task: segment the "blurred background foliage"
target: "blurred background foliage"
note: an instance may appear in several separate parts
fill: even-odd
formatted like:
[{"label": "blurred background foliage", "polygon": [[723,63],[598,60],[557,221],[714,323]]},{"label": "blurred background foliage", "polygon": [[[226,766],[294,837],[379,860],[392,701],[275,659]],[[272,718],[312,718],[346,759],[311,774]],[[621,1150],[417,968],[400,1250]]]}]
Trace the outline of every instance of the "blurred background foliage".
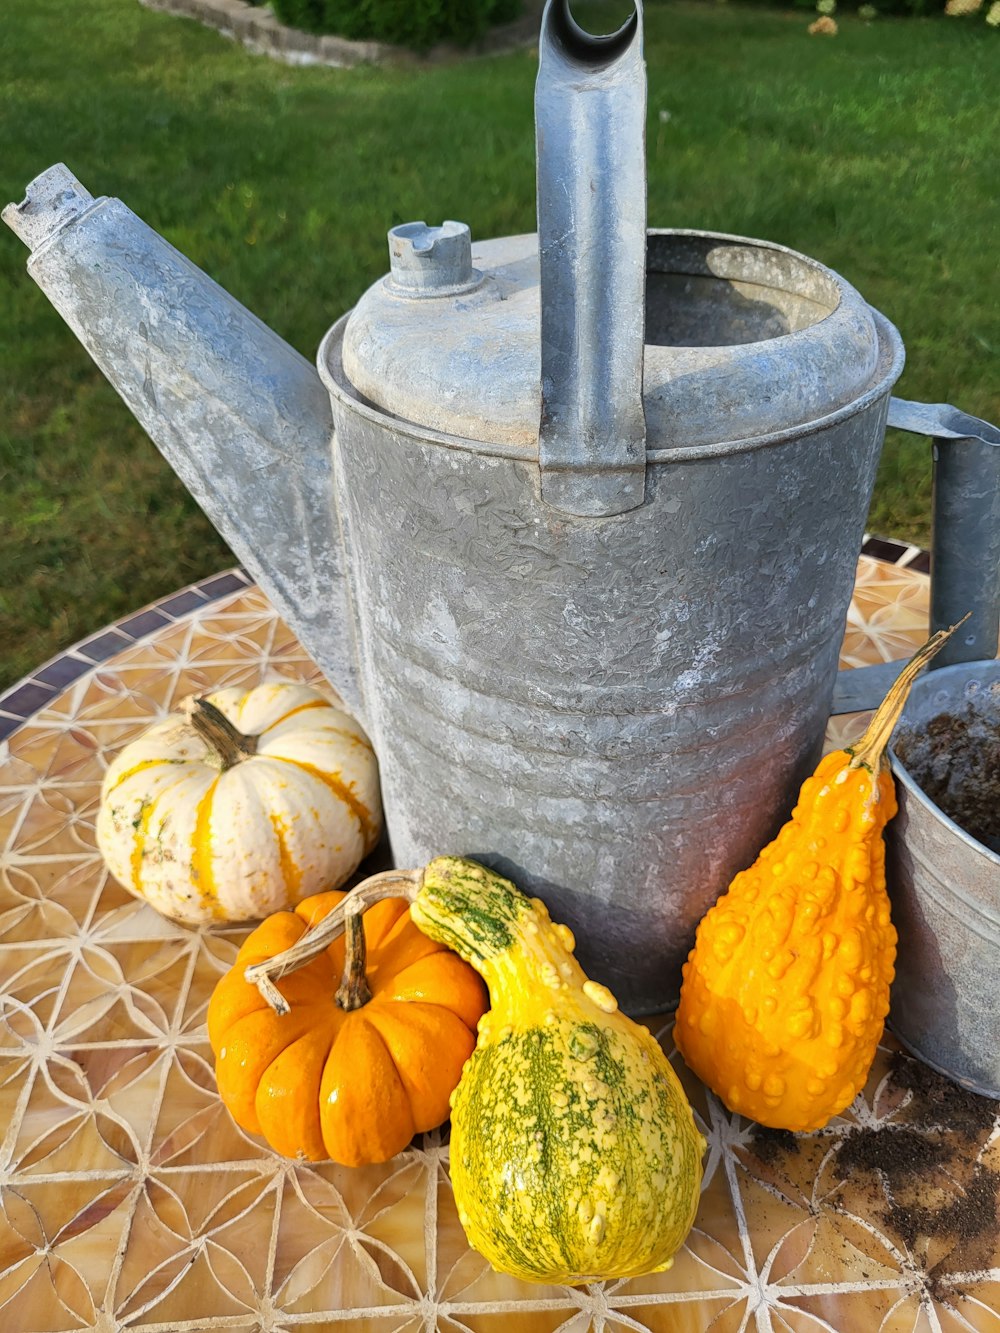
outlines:
[{"label": "blurred background foliage", "polygon": [[308,31],[337,34],[347,38],[392,42],[420,51],[440,42],[468,44],[480,38],[492,26],[510,21],[520,13],[521,0],[270,0],[274,13],[283,23]]}]

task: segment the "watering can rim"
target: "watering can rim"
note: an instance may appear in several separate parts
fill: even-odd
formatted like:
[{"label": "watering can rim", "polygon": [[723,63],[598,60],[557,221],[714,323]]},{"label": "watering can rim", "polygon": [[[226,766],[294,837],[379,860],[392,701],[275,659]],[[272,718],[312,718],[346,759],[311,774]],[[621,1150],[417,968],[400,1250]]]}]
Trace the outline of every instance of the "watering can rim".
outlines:
[{"label": "watering can rim", "polygon": [[[855,284],[824,262],[789,245],[765,238],[696,227],[660,227],[646,226],[647,277],[669,271],[649,268],[649,238],[669,237],[701,239],[731,243],[740,247],[761,249],[788,256],[824,277],[837,292],[837,302],[811,325],[756,340],[761,344],[770,344],[797,337],[808,330],[815,329],[840,311],[845,293],[868,305]],[[534,241],[537,254],[538,230],[514,232],[506,235],[481,237],[470,242],[472,249],[499,244]],[[406,299],[393,283],[391,273],[380,277],[368,285],[355,302],[345,313],[349,314],[363,302],[368,293],[384,288],[400,300]],[[439,293],[442,298],[467,295],[478,283],[455,293],[446,287]],[[387,234],[390,240],[407,225],[425,227],[427,223],[421,222],[392,226]],[[705,348],[756,345],[734,343],[713,345],[706,343]],[[440,227],[466,226],[445,220]],[[646,342],[644,347],[665,346]],[[678,350],[687,345],[680,344],[669,350]],[[730,281],[719,275],[719,280]]]},{"label": "watering can rim", "polygon": [[[646,448],[646,462],[652,464],[692,463],[751,452],[777,445],[834,427],[869,408],[873,402],[884,396],[887,402],[892,388],[901,375],[905,359],[905,350],[899,332],[887,317],[873,307],[868,306],[874,325],[880,336],[880,355],[877,369],[878,379],[857,398],[822,416],[798,422],[781,430],[703,444],[670,448]],[[318,348],[316,363],[321,380],[334,398],[349,405],[351,410],[376,422],[392,421],[394,431],[419,441],[523,463],[537,463],[537,447],[480,440],[442,431],[395,414],[371,402],[357,391],[344,370],[340,351],[353,308],[344,313],[325,333]]]},{"label": "watering can rim", "polygon": [[[1000,869],[1000,856],[971,835],[947,815],[925,792],[903,763],[890,743],[888,753],[894,777],[903,784],[908,798],[912,797],[930,814],[938,820],[972,852]],[[938,668],[931,673],[918,679],[911,688],[910,702],[919,699],[920,693],[947,683],[951,679],[974,676],[978,671],[996,675],[996,680],[1000,685],[1000,659],[993,658],[960,663]],[[995,916],[984,909],[984,904],[965,898],[953,885],[952,890],[969,909],[981,915],[988,915],[1000,928],[1000,909]],[[907,720],[907,711],[905,707],[900,723],[904,725]]]},{"label": "watering can rim", "polygon": [[[683,461],[746,450],[839,421],[874,389],[876,397],[902,373],[904,354],[898,331],[841,275],[822,262],[777,242],[725,232],[691,228],[649,228],[646,241],[649,281],[679,281],[685,290],[692,282],[744,291],[743,282],[778,289],[789,299],[809,301],[811,313],[802,327],[757,338],[740,329],[720,333],[718,342],[669,344],[670,329],[654,324],[644,348],[643,405],[647,424],[643,462]],[[480,240],[475,250],[476,291],[413,301],[383,277],[370,284],[347,315],[340,352],[331,358],[329,340],[319,352],[320,375],[330,363],[351,396],[395,422],[406,422],[446,439],[468,441],[483,453],[540,463],[543,367],[539,368],[542,292],[535,232]],[[802,390],[793,388],[799,367],[807,369]],[[694,295],[695,302],[716,298]]]}]

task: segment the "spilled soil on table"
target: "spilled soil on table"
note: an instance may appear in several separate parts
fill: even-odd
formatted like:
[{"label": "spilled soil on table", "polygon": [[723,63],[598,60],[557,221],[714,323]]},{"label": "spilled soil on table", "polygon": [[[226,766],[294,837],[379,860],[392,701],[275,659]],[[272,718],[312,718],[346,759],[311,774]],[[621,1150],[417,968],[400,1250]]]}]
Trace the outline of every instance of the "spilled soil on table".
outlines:
[{"label": "spilled soil on table", "polygon": [[961,1088],[901,1051],[893,1057],[886,1086],[878,1100],[898,1103],[898,1111],[876,1125],[837,1126],[814,1135],[798,1135],[757,1127],[748,1147],[761,1164],[780,1170],[782,1159],[794,1159],[809,1139],[836,1137],[831,1166],[850,1189],[850,1212],[863,1216],[906,1254],[928,1297],[954,1305],[995,1266],[1000,1250],[1000,1157],[985,1151],[1000,1112],[1000,1103]]}]

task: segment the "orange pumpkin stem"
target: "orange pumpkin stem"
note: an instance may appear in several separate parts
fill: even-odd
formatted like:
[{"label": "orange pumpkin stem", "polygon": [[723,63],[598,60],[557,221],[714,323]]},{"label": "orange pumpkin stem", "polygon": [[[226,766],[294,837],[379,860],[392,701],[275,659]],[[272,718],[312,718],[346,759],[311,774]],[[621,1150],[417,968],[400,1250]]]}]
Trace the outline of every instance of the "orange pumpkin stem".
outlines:
[{"label": "orange pumpkin stem", "polygon": [[335,995],[336,1003],[347,1012],[361,1008],[371,1000],[372,996],[366,973],[366,945],[362,913],[355,912],[347,916],[345,923],[345,966],[341,984]]},{"label": "orange pumpkin stem", "polygon": [[187,701],[184,707],[192,726],[221,759],[223,772],[254,754],[257,748],[257,737],[241,733],[219,708],[203,696]]},{"label": "orange pumpkin stem", "polygon": [[[387,898],[403,898],[413,903],[423,879],[423,870],[384,871],[364,881],[353,890],[326,916],[289,948],[274,956],[247,967],[244,973],[245,980],[256,987],[269,1006],[281,1016],[291,1011],[288,1002],[275,985],[275,981],[301,967],[324,950],[350,927],[350,918],[356,918],[359,925],[362,914],[376,903]],[[348,982],[351,965],[351,942],[348,936],[344,981],[337,993],[338,1004]],[[360,972],[364,974],[364,945],[362,928]],[[368,999],[353,1005],[343,1004],[344,1008],[357,1007]]]},{"label": "orange pumpkin stem", "polygon": [[890,738],[905,705],[913,680],[957,629],[969,618],[969,613],[953,626],[936,632],[911,658],[890,688],[858,743],[847,750],[852,756],[850,768],[863,767],[877,774]]}]

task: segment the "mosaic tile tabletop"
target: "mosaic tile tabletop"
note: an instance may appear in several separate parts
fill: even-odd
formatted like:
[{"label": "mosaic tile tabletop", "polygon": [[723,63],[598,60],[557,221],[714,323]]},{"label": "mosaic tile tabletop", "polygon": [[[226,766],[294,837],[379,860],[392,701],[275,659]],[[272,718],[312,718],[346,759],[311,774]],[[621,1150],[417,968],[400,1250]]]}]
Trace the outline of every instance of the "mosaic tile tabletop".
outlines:
[{"label": "mosaic tile tabletop", "polygon": [[[865,1092],[823,1133],[797,1136],[764,1131],[730,1114],[689,1075],[673,1051],[670,1019],[651,1024],[678,1067],[709,1145],[702,1199],[694,1229],[670,1272],[658,1276],[579,1288],[531,1286],[497,1275],[464,1243],[449,1184],[446,1132],[426,1136],[390,1163],[365,1170],[287,1162],[236,1128],[216,1094],[205,1024],[208,995],[235,956],[245,928],[189,930],[164,920],[108,878],[94,843],[94,822],[102,773],[120,747],[191,692],[277,677],[316,682],[319,674],[259,591],[237,582],[222,598],[184,597],[148,624],[147,638],[119,633],[104,661],[50,676],[34,710],[0,746],[0,991],[0,1200],[0,1328],[15,1333],[57,1333],[84,1328],[156,1333],[215,1330],[530,1333],[641,1330],[675,1333],[843,1330],[849,1333],[949,1333],[953,1330],[1000,1330],[1000,1255],[996,1218],[1000,1163],[995,1104],[954,1089],[904,1054],[887,1034]],[[925,636],[928,589],[924,574],[862,557],[844,645],[847,665],[903,656]],[[829,743],[859,734],[860,719],[844,719]]]}]

